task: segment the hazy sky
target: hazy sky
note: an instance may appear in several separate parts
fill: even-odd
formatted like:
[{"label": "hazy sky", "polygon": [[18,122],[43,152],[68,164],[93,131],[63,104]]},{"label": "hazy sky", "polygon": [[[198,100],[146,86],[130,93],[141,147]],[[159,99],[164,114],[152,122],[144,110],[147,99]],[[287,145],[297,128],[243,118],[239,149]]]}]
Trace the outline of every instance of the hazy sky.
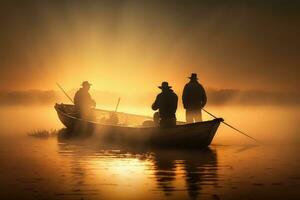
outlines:
[{"label": "hazy sky", "polygon": [[164,80],[168,80],[175,90],[181,90],[191,72],[197,72],[205,87],[218,89],[227,88],[232,88],[244,90],[299,91],[300,59],[300,9],[299,4],[289,0],[281,1],[212,1],[112,1],[90,1],[86,0],[78,1],[38,1],[1,1],[0,6],[0,89],[52,89],[56,87],[54,82],[59,82],[68,88],[75,88],[85,79],[91,81],[96,89],[115,92],[126,91],[130,92],[151,91]]}]

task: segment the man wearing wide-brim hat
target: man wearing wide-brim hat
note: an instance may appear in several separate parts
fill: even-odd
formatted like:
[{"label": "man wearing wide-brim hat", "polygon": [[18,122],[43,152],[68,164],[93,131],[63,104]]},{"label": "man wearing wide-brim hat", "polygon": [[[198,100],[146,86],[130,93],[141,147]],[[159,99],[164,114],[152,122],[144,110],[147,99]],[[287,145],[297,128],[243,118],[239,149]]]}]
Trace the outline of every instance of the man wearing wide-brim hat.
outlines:
[{"label": "man wearing wide-brim hat", "polygon": [[84,81],[81,85],[82,87],[76,93],[74,97],[74,100],[75,110],[79,118],[88,119],[91,117],[91,110],[96,106],[96,102],[92,99],[90,93],[89,95],[89,90],[91,85],[88,81]]},{"label": "man wearing wide-brim hat", "polygon": [[198,82],[198,78],[196,73],[192,73],[190,77],[189,76],[190,81],[185,85],[183,92],[182,99],[184,107],[186,110],[186,121],[189,123],[199,122],[202,121],[202,115],[201,111],[202,109],[205,105],[207,101],[207,98],[206,93],[202,85]]},{"label": "man wearing wide-brim hat", "polygon": [[155,102],[152,105],[152,109],[155,110],[159,110],[159,125],[164,128],[167,127],[171,127],[176,125],[176,115],[175,115],[177,108],[178,98],[177,96],[171,88],[173,87],[169,86],[168,82],[162,82],[161,86],[158,87],[163,91],[161,93],[157,95]]}]

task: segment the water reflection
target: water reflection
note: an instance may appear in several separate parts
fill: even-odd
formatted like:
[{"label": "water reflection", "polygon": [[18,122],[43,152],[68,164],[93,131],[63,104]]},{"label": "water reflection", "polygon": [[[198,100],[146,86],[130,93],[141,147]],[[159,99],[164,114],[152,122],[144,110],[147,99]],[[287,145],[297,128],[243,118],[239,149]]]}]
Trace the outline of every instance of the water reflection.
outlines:
[{"label": "water reflection", "polygon": [[[55,137],[43,138],[42,140],[27,136],[28,131],[44,129],[49,130],[62,127],[52,107],[43,108],[39,107],[12,107],[0,110],[1,123],[0,128],[0,195],[1,199],[68,199],[72,200],[89,199],[134,199],[139,200],[158,199],[262,199],[293,199],[298,200],[300,195],[300,187],[299,126],[297,122],[299,118],[299,108],[293,109],[266,107],[252,107],[242,108],[232,107],[211,109],[211,111],[225,117],[228,122],[232,122],[239,127],[245,127],[245,130],[261,140],[279,141],[279,145],[263,145],[254,148],[247,138],[234,133],[231,129],[221,126],[209,152],[173,150],[143,149],[135,147],[113,147],[109,144],[101,144],[99,140],[83,138],[77,140],[72,138],[62,139]],[[247,146],[241,145],[244,138]],[[167,190],[163,191],[164,186]]]},{"label": "water reflection", "polygon": [[155,168],[154,167],[155,172],[154,172],[158,187],[160,190],[164,191],[166,196],[170,196],[175,189],[175,188],[172,184],[176,177],[176,170],[175,161],[171,156],[163,152],[159,153],[160,152],[156,153],[154,158],[153,161]]},{"label": "water reflection", "polygon": [[[156,191],[162,192],[164,197],[169,197],[186,190],[186,195],[191,199],[198,199],[205,187],[217,185],[218,177],[218,170],[217,153],[215,150],[208,148],[197,150],[155,149],[139,148],[122,146],[116,147],[109,147],[111,146],[100,142],[96,142],[92,139],[88,139],[68,137],[65,130],[61,130],[58,137],[58,152],[61,156],[70,158],[71,175],[72,173],[74,180],[79,188],[85,184],[85,180],[90,183],[95,182],[101,185],[113,185],[118,186],[124,179],[133,176],[127,176],[131,170],[134,175],[134,179],[138,180],[142,179],[138,176],[146,176],[147,182],[145,189],[151,192]],[[87,180],[92,175],[95,180]],[[107,176],[109,180],[100,181]],[[98,192],[99,188],[96,187],[93,191]],[[85,191],[77,188],[77,191]]]},{"label": "water reflection", "polygon": [[203,185],[216,185],[217,183],[217,168],[218,170],[217,163],[217,156],[216,152],[210,149],[206,149],[196,153],[193,155],[189,155],[189,157],[186,157],[185,160],[184,165],[186,174],[185,175],[189,196],[194,198],[198,196]]},{"label": "water reflection", "polygon": [[155,167],[155,174],[158,187],[163,191],[164,191],[166,196],[170,196],[174,191],[179,190],[174,187],[173,182],[175,181],[176,177],[180,178],[184,178],[185,182],[185,186],[184,190],[188,190],[188,194],[192,199],[196,199],[200,195],[202,187],[206,185],[216,185],[217,181],[217,155],[215,151],[209,148],[199,150],[195,151],[178,150],[170,151],[156,151],[153,160]]}]

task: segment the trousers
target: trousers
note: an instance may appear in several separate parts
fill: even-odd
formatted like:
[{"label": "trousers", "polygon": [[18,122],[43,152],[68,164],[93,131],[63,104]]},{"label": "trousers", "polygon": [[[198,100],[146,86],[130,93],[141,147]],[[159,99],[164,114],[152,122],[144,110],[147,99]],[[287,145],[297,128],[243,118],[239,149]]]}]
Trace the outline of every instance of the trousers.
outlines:
[{"label": "trousers", "polygon": [[202,114],[201,109],[186,109],[186,122],[189,123],[201,122],[202,120]]}]

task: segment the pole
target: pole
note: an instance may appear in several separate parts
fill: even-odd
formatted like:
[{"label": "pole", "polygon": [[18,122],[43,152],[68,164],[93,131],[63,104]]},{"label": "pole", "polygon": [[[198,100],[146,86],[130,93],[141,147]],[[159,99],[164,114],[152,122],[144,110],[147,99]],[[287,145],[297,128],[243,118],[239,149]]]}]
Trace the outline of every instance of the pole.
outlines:
[{"label": "pole", "polygon": [[119,96],[118,100],[115,110],[116,113],[120,102],[120,100],[121,98]]},{"label": "pole", "polygon": [[[250,138],[258,143],[262,143],[260,142],[256,139],[245,133],[232,126],[224,121],[222,121],[222,123],[233,129],[238,132],[248,137],[249,138]],[[203,111],[215,118],[217,118],[217,117],[203,108],[202,109]]]},{"label": "pole", "polygon": [[74,103],[72,99],[65,91],[58,83],[56,83],[57,85],[61,90],[68,98],[74,105]]}]

